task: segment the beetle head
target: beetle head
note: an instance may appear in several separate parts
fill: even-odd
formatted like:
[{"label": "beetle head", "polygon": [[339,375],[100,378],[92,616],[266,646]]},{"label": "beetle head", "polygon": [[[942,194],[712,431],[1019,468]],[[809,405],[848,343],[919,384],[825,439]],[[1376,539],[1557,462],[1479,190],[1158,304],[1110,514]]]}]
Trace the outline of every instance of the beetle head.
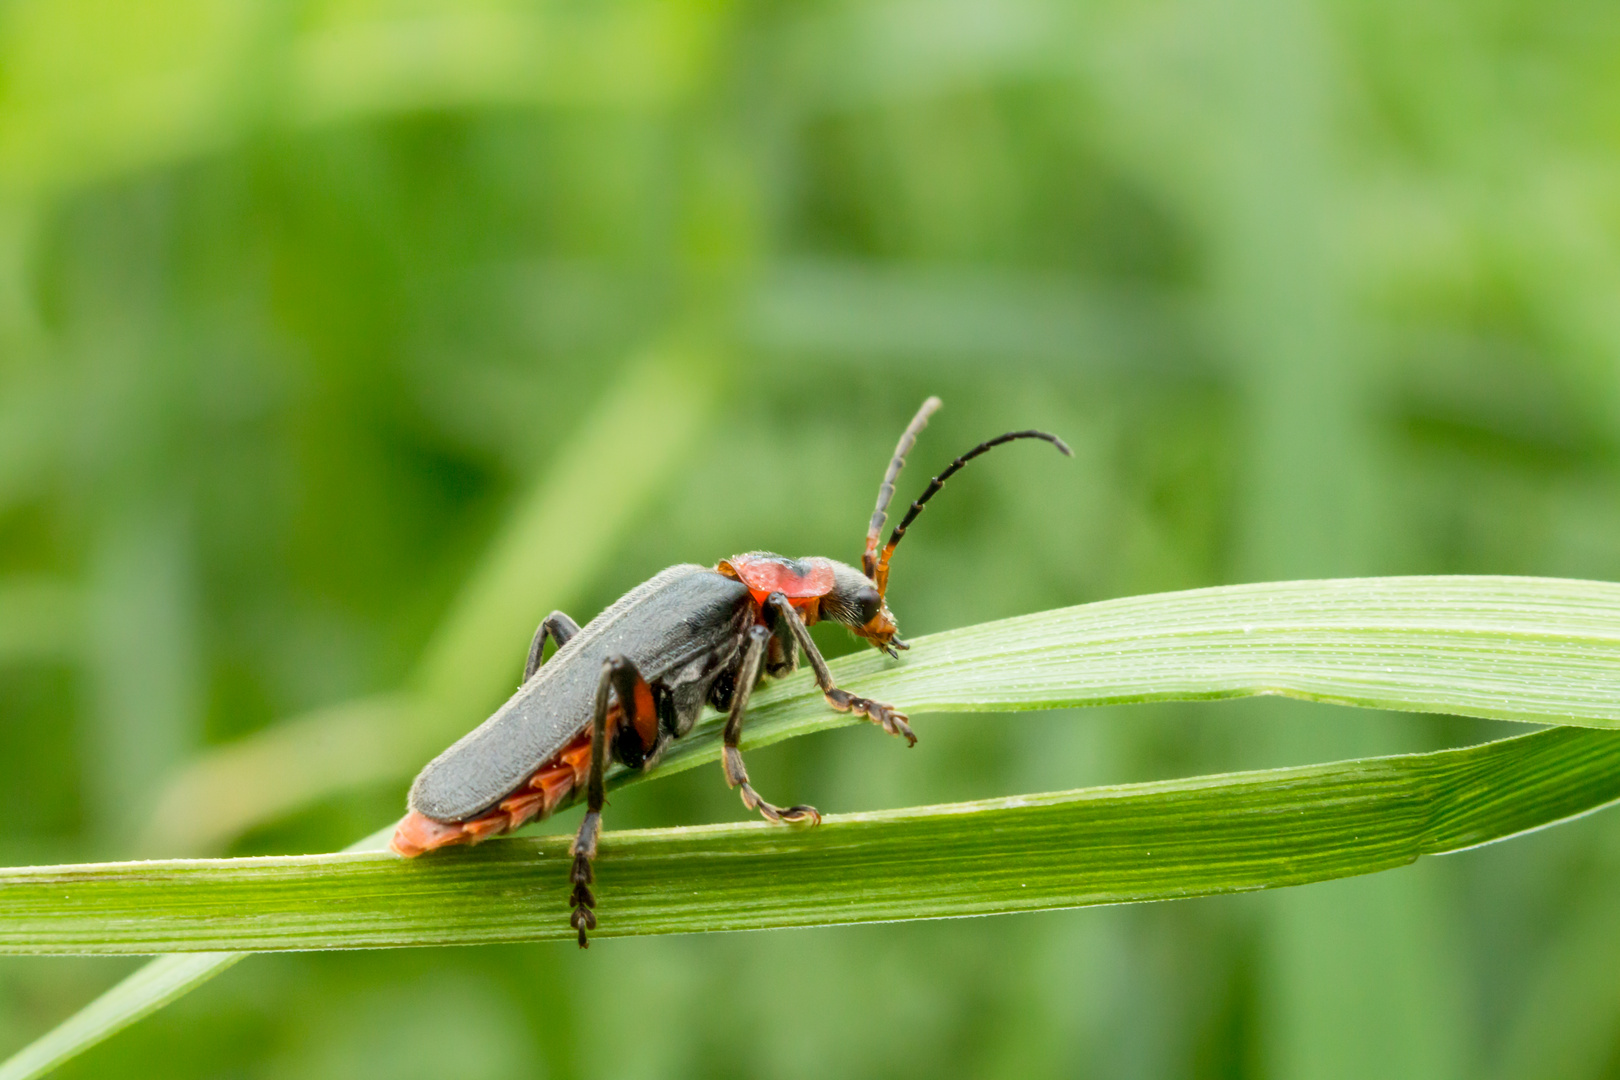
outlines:
[{"label": "beetle head", "polygon": [[897,656],[897,650],[909,647],[897,635],[897,625],[878,586],[870,577],[853,567],[834,560],[827,560],[833,567],[834,580],[832,589],[821,599],[820,616],[845,624],[855,635],[866,639],[892,656]]}]

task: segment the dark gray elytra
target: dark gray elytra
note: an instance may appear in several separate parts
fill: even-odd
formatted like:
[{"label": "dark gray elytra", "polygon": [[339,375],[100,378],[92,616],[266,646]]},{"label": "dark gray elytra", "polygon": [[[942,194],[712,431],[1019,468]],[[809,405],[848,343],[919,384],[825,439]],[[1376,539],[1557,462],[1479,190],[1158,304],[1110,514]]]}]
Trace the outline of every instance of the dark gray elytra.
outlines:
[{"label": "dark gray elytra", "polygon": [[713,680],[733,659],[753,614],[748,587],[707,567],[685,563],[668,568],[626,594],[581,629],[493,715],[426,765],[409,792],[409,808],[437,821],[461,821],[477,817],[525,783],[533,773],[590,726],[604,660],[615,654],[631,660],[648,682],[661,684],[671,696],[680,735],[696,720]]}]

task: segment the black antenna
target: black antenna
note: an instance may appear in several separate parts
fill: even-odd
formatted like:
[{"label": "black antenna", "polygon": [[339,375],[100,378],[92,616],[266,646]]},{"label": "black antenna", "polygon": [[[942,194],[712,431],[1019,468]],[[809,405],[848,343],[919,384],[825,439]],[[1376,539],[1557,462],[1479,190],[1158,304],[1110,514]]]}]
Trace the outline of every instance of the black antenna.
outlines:
[{"label": "black antenna", "polygon": [[[1066,456],[1072,456],[1072,451],[1065,442],[1055,435],[1032,429],[1006,433],[984,442],[958,457],[944,470],[932,479],[922,495],[911,506],[901,521],[894,529],[875,566],[875,574],[869,571],[881,595],[885,594],[890,562],[893,552],[909,527],[921,512],[928,501],[941,490],[945,482],[970,461],[996,447],[1015,440],[1031,438],[1045,440],[1053,445]],[[881,520],[874,517],[874,533],[881,528]],[[894,472],[898,472],[898,467],[892,467]]]}]

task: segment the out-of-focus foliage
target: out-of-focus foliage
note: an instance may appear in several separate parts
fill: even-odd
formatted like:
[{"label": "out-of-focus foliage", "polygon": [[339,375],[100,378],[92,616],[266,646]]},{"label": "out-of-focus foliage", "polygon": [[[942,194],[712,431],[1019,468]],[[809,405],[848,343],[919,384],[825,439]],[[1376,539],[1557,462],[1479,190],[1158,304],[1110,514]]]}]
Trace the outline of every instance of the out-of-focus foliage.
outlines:
[{"label": "out-of-focus foliage", "polygon": [[[304,715],[424,692],[455,625],[532,511],[577,448],[658,356],[704,419],[622,426],[621,448],[659,459],[591,480],[612,527],[561,524],[532,554],[537,582],[556,558],[572,568],[525,620],[560,604],[582,619],[661,566],[759,547],[852,558],[893,438],[925,393],[945,397],[901,491],[973,441],[1012,426],[1059,430],[1079,460],[1008,449],[951,483],[898,556],[891,600],[908,634],[1102,597],[1232,581],[1354,573],[1480,572],[1620,578],[1620,9],[1590,0],[1524,4],[1160,0],[727,4],[9,0],[0,7],[0,658],[0,865],[124,855],[165,835],[153,816],[195,756]],[[259,959],[73,1063],[63,1075],[435,1077],[757,1075],[1608,1076],[1620,1041],[1619,943],[1608,904],[1620,876],[1620,825],[1603,814],[1567,828],[1378,877],[1258,896],[937,924],[607,943],[585,955],[554,945]],[[859,728],[755,754],[754,779],[775,798],[854,810],[1455,744],[1483,734],[1479,723],[1371,715],[1326,725],[1317,706],[1263,702],[1096,710],[1000,722],[930,719],[914,752]],[[353,778],[237,837],[235,852],[333,850],[389,819],[408,779],[349,755]],[[0,962],[0,1054],[21,1045],[128,970],[116,960]],[[617,795],[610,827],[736,819],[742,811],[711,769]],[[468,727],[522,665],[521,637],[470,663],[450,728]]]}]

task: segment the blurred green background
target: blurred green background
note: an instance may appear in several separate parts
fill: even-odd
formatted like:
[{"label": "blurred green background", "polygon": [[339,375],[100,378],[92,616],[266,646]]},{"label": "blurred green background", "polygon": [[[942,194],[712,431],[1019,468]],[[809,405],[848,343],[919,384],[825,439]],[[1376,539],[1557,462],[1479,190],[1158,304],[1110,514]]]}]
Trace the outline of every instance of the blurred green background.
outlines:
[{"label": "blurred green background", "polygon": [[[1010,427],[1046,426],[1070,440],[1077,460],[1011,447],[951,484],[897,557],[890,599],[907,636],[1090,599],[1231,582],[1351,574],[1482,572],[1620,579],[1620,7],[1597,0],[1091,0],[791,0],[760,4],[463,0],[5,0],[0,3],[0,804],[3,865],[157,855],[331,851],[391,820],[414,768],[511,691],[536,621],[554,606],[584,620],[661,566],[759,547],[854,560],[887,453],[926,393],[946,399],[900,486],[904,499],[965,446]],[[1246,897],[945,922],[654,940],[257,958],[73,1063],[62,1076],[437,1078],[584,1077],[1594,1077],[1620,1075],[1620,815],[1600,814],[1569,826],[1380,876]],[[749,765],[767,798],[848,811],[1453,745],[1512,730],[1505,725],[1257,701],[919,719],[917,749],[858,727],[755,752]],[[134,967],[132,961],[0,959],[0,1056],[22,1046]],[[742,819],[716,767],[616,795],[608,828]]]}]

